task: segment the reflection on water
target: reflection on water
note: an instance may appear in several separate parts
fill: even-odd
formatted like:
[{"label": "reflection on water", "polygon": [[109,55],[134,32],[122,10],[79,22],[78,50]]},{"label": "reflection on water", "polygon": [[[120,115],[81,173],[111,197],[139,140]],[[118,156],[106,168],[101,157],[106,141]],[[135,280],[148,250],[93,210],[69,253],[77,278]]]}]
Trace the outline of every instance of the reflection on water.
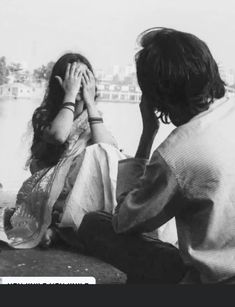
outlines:
[{"label": "reflection on water", "polygon": [[[32,130],[29,125],[34,109],[40,104],[40,100],[27,100],[23,99],[11,100],[0,100],[0,142],[1,146],[0,157],[0,181],[3,185],[4,190],[18,190],[23,180],[24,180],[30,175],[29,171],[24,169],[29,153],[29,149],[31,144]],[[124,150],[124,152],[133,156],[137,147],[142,127],[138,104],[118,103],[99,103],[99,109],[102,111],[105,123],[116,138],[120,148]],[[172,126],[165,126],[161,127],[154,144],[155,148],[169,133],[172,129]]]}]

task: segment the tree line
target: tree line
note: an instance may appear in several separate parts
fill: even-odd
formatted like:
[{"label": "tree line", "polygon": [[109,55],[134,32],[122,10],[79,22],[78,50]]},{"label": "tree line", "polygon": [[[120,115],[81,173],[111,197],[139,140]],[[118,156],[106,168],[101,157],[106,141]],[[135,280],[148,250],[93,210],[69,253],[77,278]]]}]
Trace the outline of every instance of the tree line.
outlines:
[{"label": "tree line", "polygon": [[46,65],[42,65],[31,72],[23,67],[21,63],[13,63],[7,64],[7,60],[5,56],[1,56],[3,57],[0,57],[0,85],[8,83],[11,81],[16,82],[25,83],[25,84],[33,82],[42,83],[40,82],[48,81],[49,79],[54,62],[50,62]]}]

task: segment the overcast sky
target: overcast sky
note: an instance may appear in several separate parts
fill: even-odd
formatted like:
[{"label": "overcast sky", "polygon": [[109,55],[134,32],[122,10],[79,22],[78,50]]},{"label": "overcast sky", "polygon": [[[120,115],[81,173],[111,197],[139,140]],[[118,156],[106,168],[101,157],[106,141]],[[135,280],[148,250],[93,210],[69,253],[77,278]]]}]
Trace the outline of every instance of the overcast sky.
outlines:
[{"label": "overcast sky", "polygon": [[125,65],[133,62],[136,36],[142,31],[152,26],[166,26],[193,33],[206,41],[217,61],[221,61],[227,68],[235,68],[235,0],[118,0],[0,0],[0,56],[5,55],[9,61],[22,61],[28,64],[29,68],[34,68],[51,60],[55,61],[58,57],[68,50],[81,52],[89,58],[95,68],[106,68],[116,64]]}]

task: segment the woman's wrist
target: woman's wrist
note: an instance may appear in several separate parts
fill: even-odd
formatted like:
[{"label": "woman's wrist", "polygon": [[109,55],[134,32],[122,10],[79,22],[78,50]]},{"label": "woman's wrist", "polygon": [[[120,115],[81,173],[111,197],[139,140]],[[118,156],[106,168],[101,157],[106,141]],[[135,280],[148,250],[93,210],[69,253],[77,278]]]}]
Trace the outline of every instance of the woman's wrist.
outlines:
[{"label": "woman's wrist", "polygon": [[63,101],[64,103],[69,102],[75,103],[76,98],[76,94],[74,93],[65,93],[65,95]]},{"label": "woman's wrist", "polygon": [[89,118],[90,117],[99,117],[100,115],[100,114],[95,104],[86,104],[86,106]]},{"label": "woman's wrist", "polygon": [[90,100],[86,100],[85,103],[87,107],[87,109],[89,108],[93,109],[91,108],[95,107],[95,100],[93,99],[88,99]]},{"label": "woman's wrist", "polygon": [[90,125],[103,123],[103,118],[101,117],[89,117],[88,121]]}]

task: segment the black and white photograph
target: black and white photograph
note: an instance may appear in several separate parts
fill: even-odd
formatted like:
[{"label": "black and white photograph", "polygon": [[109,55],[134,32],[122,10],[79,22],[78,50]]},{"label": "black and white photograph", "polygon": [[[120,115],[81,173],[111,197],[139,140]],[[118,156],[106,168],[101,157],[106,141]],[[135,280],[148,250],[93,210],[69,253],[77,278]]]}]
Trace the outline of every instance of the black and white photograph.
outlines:
[{"label": "black and white photograph", "polygon": [[233,0],[163,0],[0,0],[0,281],[1,285],[22,284],[133,285],[228,285],[235,283],[235,30],[235,4]]}]

